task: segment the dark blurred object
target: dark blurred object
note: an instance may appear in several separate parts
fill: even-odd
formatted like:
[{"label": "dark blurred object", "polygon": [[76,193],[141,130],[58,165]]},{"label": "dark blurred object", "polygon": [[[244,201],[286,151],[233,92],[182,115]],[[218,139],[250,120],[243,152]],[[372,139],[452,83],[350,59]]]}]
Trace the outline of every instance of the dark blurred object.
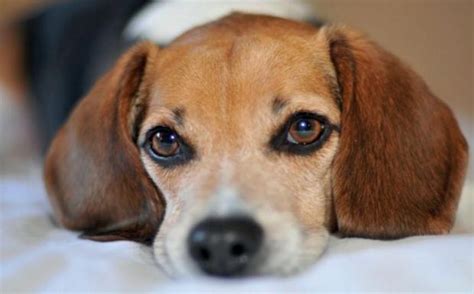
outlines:
[{"label": "dark blurred object", "polygon": [[130,18],[150,0],[83,0],[61,2],[47,7],[24,22],[25,41],[26,69],[28,74],[31,93],[36,112],[42,147],[44,151],[50,140],[65,120],[75,104],[91,87],[96,79],[101,75],[111,66],[121,53],[127,49],[134,41],[123,39],[123,31]]}]

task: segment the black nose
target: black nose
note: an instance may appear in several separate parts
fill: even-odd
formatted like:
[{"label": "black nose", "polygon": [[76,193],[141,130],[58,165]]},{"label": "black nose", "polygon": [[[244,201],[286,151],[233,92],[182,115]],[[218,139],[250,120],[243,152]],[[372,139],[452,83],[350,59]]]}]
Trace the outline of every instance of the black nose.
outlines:
[{"label": "black nose", "polygon": [[261,245],[263,237],[263,229],[254,220],[244,217],[230,217],[228,218],[209,218],[197,224],[191,231],[188,238],[188,247],[192,257],[201,269],[209,274],[219,276],[229,276],[236,275],[243,272],[257,252]]}]

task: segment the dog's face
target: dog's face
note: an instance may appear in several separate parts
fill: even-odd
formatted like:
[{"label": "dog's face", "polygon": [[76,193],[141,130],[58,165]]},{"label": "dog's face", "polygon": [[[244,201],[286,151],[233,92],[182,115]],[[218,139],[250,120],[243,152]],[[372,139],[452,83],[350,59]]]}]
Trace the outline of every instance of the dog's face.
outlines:
[{"label": "dog's face", "polygon": [[345,29],[331,28],[317,29],[307,25],[271,17],[235,14],[219,21],[190,31],[162,50],[151,44],[140,45],[125,55],[111,71],[80,104],[53,143],[47,160],[46,181],[52,203],[59,221],[68,228],[83,230],[89,238],[97,240],[128,239],[152,243],[156,259],[171,274],[186,275],[204,272],[217,275],[288,273],[298,270],[313,262],[325,248],[330,232],[338,232],[342,235],[384,238],[393,238],[416,234],[445,233],[451,228],[464,175],[467,152],[465,142],[449,110],[427,90],[422,81],[395,58],[361,36]]},{"label": "dog's face", "polygon": [[[228,217],[239,217],[253,220],[261,227],[262,243],[254,259],[259,261],[248,270],[252,272],[276,272],[291,271],[311,261],[321,253],[327,241],[331,199],[331,165],[338,146],[340,114],[331,85],[336,82],[334,70],[329,61],[329,55],[319,52],[313,42],[300,38],[288,41],[260,34],[250,34],[223,41],[210,41],[194,44],[176,45],[161,51],[152,74],[156,74],[150,89],[150,101],[141,128],[138,142],[141,147],[141,159],[148,174],[161,191],[167,206],[162,225],[155,241],[155,253],[160,263],[181,273],[194,271],[196,264],[188,253],[188,238],[196,224],[211,218],[224,222]],[[214,272],[213,262],[218,262],[208,244],[200,244],[203,256],[196,257],[206,270]],[[236,239],[227,246],[249,246]],[[241,259],[247,252],[243,252],[234,258]],[[236,265],[230,266],[229,271],[240,268]]]}]

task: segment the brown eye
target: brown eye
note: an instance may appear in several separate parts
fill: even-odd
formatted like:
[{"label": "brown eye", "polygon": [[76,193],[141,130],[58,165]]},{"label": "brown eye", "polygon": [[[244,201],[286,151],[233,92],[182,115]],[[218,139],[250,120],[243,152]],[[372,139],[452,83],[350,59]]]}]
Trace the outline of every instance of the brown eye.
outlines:
[{"label": "brown eye", "polygon": [[292,122],[288,130],[287,141],[291,143],[296,144],[304,145],[312,143],[317,140],[320,136],[323,130],[323,125],[317,120],[313,118],[300,118]]},{"label": "brown eye", "polygon": [[162,157],[169,157],[173,156],[177,154],[180,148],[179,138],[178,134],[174,131],[168,128],[159,128],[151,137],[150,148],[155,155]]},{"label": "brown eye", "polygon": [[326,117],[316,113],[308,112],[298,112],[288,119],[285,123],[270,140],[270,145],[274,150],[291,154],[304,155],[308,155],[314,152],[323,146],[323,145],[331,135],[332,131],[335,130],[339,132],[339,126],[333,125]]}]

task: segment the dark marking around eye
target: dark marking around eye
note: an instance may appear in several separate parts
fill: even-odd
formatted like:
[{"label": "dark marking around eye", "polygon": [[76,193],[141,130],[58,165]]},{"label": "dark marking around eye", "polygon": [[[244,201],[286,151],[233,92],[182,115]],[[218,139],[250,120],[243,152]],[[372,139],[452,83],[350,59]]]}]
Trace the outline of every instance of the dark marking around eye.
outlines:
[{"label": "dark marking around eye", "polygon": [[[167,155],[163,156],[157,152],[153,145],[153,140],[157,133],[161,131],[167,132],[175,132],[170,128],[163,126],[157,126],[149,130],[148,130],[145,136],[145,141],[141,145],[141,146],[154,162],[164,168],[170,168],[181,165],[185,164],[192,160],[196,157],[196,153],[194,147],[178,134],[174,133],[173,138],[179,144],[179,148],[174,152],[168,156]],[[168,137],[165,141],[172,137]]]},{"label": "dark marking around eye", "polygon": [[[303,155],[308,155],[321,148],[330,136],[333,131],[340,132],[339,126],[333,124],[324,116],[315,113],[307,112],[299,112],[289,117],[272,138],[269,143],[270,146],[273,150],[290,154]],[[315,120],[319,122],[321,129],[320,135],[313,142],[300,144],[296,142],[292,142],[288,141],[288,133],[293,123],[302,119]]]}]

